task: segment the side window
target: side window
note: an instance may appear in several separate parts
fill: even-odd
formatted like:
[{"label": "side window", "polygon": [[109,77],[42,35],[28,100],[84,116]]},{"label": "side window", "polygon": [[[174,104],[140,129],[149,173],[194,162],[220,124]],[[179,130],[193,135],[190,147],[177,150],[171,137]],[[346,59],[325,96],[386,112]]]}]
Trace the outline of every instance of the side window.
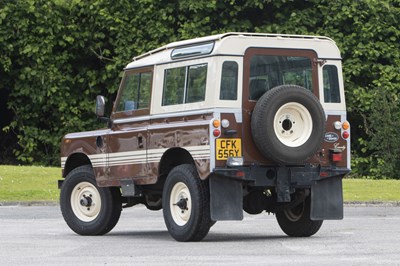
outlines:
[{"label": "side window", "polygon": [[185,76],[186,70],[184,66],[180,68],[166,69],[164,75],[164,81],[163,100],[162,105],[173,105],[178,104],[183,102],[184,89],[185,85]]},{"label": "side window", "polygon": [[336,66],[332,65],[325,65],[323,68],[323,73],[324,95],[324,101],[327,103],[339,103],[341,102],[340,97],[339,82],[338,77],[338,71]]},{"label": "side window", "polygon": [[121,112],[149,108],[150,93],[151,89],[152,72],[144,72],[142,73],[126,73],[123,82],[121,90],[121,94],[117,108],[116,112]]},{"label": "side window", "polygon": [[221,82],[220,91],[220,100],[237,100],[237,96],[238,76],[238,64],[234,61],[225,61],[222,66]]},{"label": "side window", "polygon": [[176,68],[166,69],[164,73],[164,83],[162,103],[163,106],[181,104],[185,103],[189,103],[200,102],[205,100],[206,83],[207,71],[207,64],[199,64],[201,65],[196,65],[181,67]]},{"label": "side window", "polygon": [[188,68],[187,81],[187,86],[185,103],[189,103],[200,102],[205,100],[206,83],[207,73],[207,64],[204,64],[200,65],[191,66]]},{"label": "side window", "polygon": [[307,57],[283,56],[256,55],[251,58],[250,67],[250,85],[249,83],[250,92],[249,96],[250,100],[257,100],[268,90],[279,85],[298,85],[312,91],[312,68],[311,59]]}]

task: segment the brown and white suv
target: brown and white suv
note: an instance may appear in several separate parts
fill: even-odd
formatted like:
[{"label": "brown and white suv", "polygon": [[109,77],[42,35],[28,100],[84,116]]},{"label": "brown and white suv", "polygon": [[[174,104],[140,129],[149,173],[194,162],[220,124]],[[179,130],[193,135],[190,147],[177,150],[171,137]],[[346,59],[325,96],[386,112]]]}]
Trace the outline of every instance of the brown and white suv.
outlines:
[{"label": "brown and white suv", "polygon": [[275,214],[280,227],[288,236],[310,236],[316,233],[325,219],[343,219],[342,179],[350,170],[350,127],[347,121],[340,52],[332,40],[325,37],[243,33],[228,33],[172,43],[135,58],[126,68],[110,118],[104,118],[105,97],[97,96],[96,114],[109,122],[107,129],[69,134],[63,138],[61,148],[61,163],[65,180],[58,182],[61,189],[60,203],[64,219],[72,230],[81,235],[96,235],[108,233],[118,222],[122,208],[142,204],[151,210],[163,210],[166,225],[171,236],[179,241],[197,241],[204,238],[216,220],[243,220],[243,210],[251,214],[258,214],[264,211]]}]

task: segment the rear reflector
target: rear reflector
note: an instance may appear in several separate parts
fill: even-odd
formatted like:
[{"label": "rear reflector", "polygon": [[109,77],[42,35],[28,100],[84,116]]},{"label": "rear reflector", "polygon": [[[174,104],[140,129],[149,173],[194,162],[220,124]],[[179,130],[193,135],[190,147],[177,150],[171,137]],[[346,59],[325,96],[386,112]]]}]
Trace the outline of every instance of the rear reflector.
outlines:
[{"label": "rear reflector", "polygon": [[332,160],[333,162],[337,162],[342,161],[342,153],[332,153]]},{"label": "rear reflector", "polygon": [[320,176],[323,177],[327,177],[330,175],[326,172],[320,172]]}]

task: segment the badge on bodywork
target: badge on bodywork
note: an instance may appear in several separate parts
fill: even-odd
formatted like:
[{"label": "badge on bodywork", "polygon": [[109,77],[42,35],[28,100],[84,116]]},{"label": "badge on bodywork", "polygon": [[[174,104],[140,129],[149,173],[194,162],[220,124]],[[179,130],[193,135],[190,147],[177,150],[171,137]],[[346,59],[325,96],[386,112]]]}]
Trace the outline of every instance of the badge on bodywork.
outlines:
[{"label": "badge on bodywork", "polygon": [[337,134],[333,132],[327,132],[326,131],[325,136],[324,138],[326,142],[330,142],[332,143],[338,141],[339,137],[338,134]]}]

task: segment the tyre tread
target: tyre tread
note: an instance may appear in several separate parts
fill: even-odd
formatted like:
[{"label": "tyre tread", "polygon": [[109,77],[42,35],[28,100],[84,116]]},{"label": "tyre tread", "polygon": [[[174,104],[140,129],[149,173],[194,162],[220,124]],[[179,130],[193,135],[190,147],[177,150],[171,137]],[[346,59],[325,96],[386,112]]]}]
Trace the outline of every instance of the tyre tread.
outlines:
[{"label": "tyre tread", "polygon": [[321,227],[323,223],[323,220],[310,220],[310,202],[309,198],[303,203],[306,204],[304,212],[302,216],[298,221],[294,222],[290,221],[286,216],[286,214],[282,211],[276,213],[276,218],[281,229],[285,233],[289,236],[294,237],[308,237],[313,235],[318,232]]}]

